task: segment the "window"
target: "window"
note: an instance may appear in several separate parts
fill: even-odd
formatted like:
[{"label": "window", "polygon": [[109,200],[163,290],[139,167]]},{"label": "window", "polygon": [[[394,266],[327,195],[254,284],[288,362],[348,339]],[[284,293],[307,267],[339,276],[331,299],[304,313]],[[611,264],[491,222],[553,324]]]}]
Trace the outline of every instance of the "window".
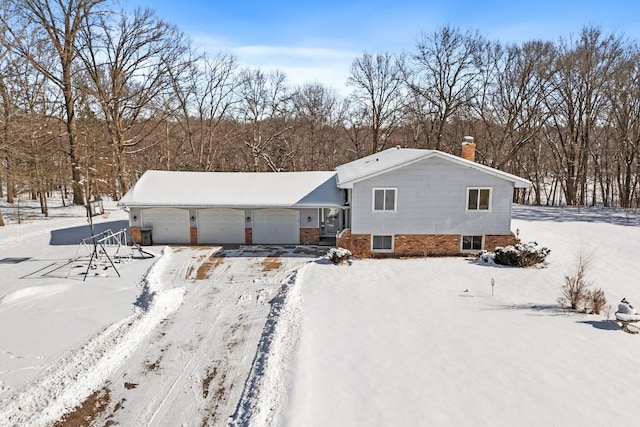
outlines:
[{"label": "window", "polygon": [[491,198],[491,190],[488,188],[469,188],[467,196],[467,210],[490,210]]},{"label": "window", "polygon": [[462,251],[477,251],[482,250],[483,236],[462,236]]},{"label": "window", "polygon": [[389,235],[372,235],[372,251],[393,251],[393,236]]},{"label": "window", "polygon": [[373,190],[374,194],[373,201],[373,211],[396,211],[396,189],[392,188],[378,188]]}]

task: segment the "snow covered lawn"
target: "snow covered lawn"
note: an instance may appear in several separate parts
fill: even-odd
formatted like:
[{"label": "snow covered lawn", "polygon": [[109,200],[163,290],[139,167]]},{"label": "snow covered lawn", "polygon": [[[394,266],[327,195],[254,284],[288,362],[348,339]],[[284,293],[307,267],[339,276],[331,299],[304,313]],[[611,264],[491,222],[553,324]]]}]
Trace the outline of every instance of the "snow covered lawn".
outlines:
[{"label": "snow covered lawn", "polygon": [[[419,425],[473,425],[498,426],[531,425],[635,425],[640,418],[636,390],[640,381],[640,336],[623,333],[615,323],[605,317],[565,311],[556,303],[565,274],[570,274],[580,246],[593,253],[593,269],[587,277],[604,290],[613,313],[623,296],[640,306],[637,256],[633,250],[639,237],[638,216],[608,211],[516,207],[513,228],[519,228],[524,241],[535,240],[552,249],[547,268],[520,269],[478,264],[474,259],[454,258],[391,260],[357,260],[351,265],[314,264],[307,269],[302,289],[303,311],[300,342],[283,422],[288,426]],[[492,297],[491,279],[496,283]]]}]

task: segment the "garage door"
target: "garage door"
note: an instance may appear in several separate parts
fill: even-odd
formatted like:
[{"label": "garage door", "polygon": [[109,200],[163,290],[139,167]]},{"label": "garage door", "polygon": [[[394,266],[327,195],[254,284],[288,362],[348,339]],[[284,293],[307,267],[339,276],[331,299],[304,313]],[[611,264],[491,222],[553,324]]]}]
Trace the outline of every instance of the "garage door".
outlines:
[{"label": "garage door", "polygon": [[245,224],[244,211],[236,209],[203,209],[198,211],[198,242],[201,244],[225,244],[223,243],[241,244],[245,244]]},{"label": "garage door", "polygon": [[266,209],[254,211],[252,236],[254,244],[298,244],[300,240],[299,236],[300,218],[299,212],[295,210],[285,209]]},{"label": "garage door", "polygon": [[167,208],[151,208],[141,210],[143,228],[152,228],[152,237],[154,243],[165,244],[190,244],[190,230],[189,211],[185,209]]}]

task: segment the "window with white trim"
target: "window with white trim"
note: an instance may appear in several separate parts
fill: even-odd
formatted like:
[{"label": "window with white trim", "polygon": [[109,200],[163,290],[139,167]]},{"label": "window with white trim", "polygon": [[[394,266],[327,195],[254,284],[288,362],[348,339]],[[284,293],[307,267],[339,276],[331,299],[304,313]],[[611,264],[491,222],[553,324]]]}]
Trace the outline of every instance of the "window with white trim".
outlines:
[{"label": "window with white trim", "polygon": [[483,245],[483,235],[472,236],[474,235],[470,235],[468,236],[462,236],[462,251],[478,251],[482,249]]},{"label": "window with white trim", "polygon": [[491,188],[468,188],[467,195],[467,211],[489,211],[491,204]]},{"label": "window with white trim", "polygon": [[388,252],[393,251],[393,235],[372,235],[372,250],[375,251]]},{"label": "window with white trim", "polygon": [[373,188],[373,211],[396,211],[396,188]]}]

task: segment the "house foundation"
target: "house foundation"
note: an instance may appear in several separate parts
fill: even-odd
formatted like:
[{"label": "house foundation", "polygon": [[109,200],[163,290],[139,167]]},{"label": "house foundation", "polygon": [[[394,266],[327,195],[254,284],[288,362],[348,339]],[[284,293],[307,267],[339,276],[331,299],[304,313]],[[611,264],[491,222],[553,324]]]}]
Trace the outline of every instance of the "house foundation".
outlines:
[{"label": "house foundation", "polygon": [[[337,237],[336,246],[345,248],[351,251],[354,256],[362,258],[397,257],[455,256],[468,255],[468,252],[462,252],[462,235],[428,234],[402,234],[394,235],[392,251],[372,251],[371,234],[351,234],[351,230],[346,230]],[[506,235],[484,235],[484,249],[488,251],[494,251],[495,247],[513,245],[521,241],[512,233]]]}]

